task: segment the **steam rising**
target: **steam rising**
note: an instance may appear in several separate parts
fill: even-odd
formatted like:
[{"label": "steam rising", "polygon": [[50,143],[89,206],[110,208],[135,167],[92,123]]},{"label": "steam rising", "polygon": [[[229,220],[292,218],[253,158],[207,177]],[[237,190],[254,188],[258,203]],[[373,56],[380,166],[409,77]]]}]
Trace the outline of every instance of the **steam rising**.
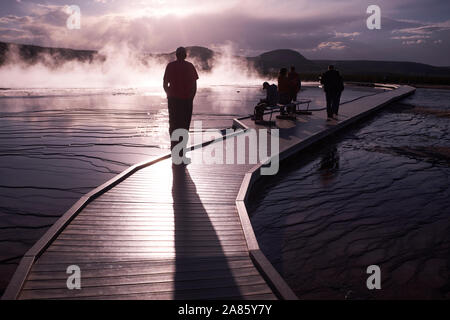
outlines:
[{"label": "steam rising", "polygon": [[[35,63],[31,64],[21,58],[17,49],[11,46],[6,55],[5,62],[0,68],[0,87],[13,89],[20,88],[139,88],[156,87],[161,88],[164,71],[169,59],[154,55],[143,57],[142,53],[125,45],[119,46],[107,45],[99,51],[95,59],[85,61],[73,60],[63,60],[55,54],[41,53]],[[191,58],[186,59],[196,65],[200,77],[199,86],[223,85],[243,85],[260,84],[261,80],[255,70],[246,60],[234,56],[232,46],[228,45],[217,49],[218,54],[214,56],[211,70],[205,71],[200,69],[201,62]]]}]

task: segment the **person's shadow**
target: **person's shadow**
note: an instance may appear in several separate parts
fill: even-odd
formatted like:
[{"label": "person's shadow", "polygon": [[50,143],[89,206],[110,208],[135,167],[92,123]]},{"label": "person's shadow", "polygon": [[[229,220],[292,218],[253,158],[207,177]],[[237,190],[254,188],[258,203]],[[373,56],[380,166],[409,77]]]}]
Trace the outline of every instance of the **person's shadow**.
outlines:
[{"label": "person's shadow", "polygon": [[175,240],[175,259],[174,300],[236,298],[241,297],[241,292],[237,286],[219,239],[214,228],[197,192],[196,186],[192,180],[187,167],[172,165],[173,179],[172,190],[175,230],[174,234]]}]

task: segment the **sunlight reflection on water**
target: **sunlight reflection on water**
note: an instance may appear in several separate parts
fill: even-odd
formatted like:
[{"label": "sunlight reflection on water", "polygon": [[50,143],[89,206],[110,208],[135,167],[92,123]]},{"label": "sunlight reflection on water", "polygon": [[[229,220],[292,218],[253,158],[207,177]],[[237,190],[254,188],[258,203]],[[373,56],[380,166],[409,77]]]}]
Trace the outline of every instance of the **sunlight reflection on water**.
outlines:
[{"label": "sunlight reflection on water", "polygon": [[[1,171],[0,196],[0,289],[5,287],[20,258],[56,220],[63,213],[83,195],[134,164],[167,152],[169,147],[167,102],[160,89],[134,89],[26,89],[2,90],[0,101],[0,167]],[[203,120],[203,132],[191,133],[198,136],[207,131],[216,132],[231,126],[233,118],[250,114],[255,104],[264,94],[259,86],[214,86],[200,89],[195,100],[193,121]],[[301,97],[313,99],[313,106],[322,107],[324,103],[323,92],[316,87],[305,87]],[[344,101],[373,92],[373,89],[355,88],[346,90],[343,97]]]}]

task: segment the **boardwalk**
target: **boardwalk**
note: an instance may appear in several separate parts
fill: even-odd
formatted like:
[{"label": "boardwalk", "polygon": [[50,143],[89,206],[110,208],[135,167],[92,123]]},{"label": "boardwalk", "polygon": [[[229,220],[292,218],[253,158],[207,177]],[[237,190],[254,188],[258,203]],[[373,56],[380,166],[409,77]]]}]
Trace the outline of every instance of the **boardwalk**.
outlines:
[{"label": "boardwalk", "polygon": [[[87,205],[61,233],[34,264],[18,299],[96,298],[101,299],[274,299],[275,296],[250,259],[235,202],[243,177],[250,166],[212,166],[190,165],[185,168],[172,168],[171,159],[166,159],[137,172]],[[82,290],[69,291],[66,286],[66,268],[70,265],[78,265],[82,272]]]},{"label": "boardwalk", "polygon": [[[50,229],[44,237],[26,254],[5,293],[3,299],[274,299],[278,298],[295,299],[295,295],[267,260],[259,249],[245,209],[245,199],[251,187],[258,179],[258,167],[251,164],[221,165],[204,165],[192,164],[186,167],[174,168],[169,157],[161,160],[137,166],[84,197]],[[413,92],[414,88],[402,87],[396,90],[360,100],[343,107],[342,121],[330,124],[325,122],[323,114],[301,117],[295,123],[283,121],[277,125],[286,127],[280,133],[281,154],[284,158],[390,102]],[[81,270],[81,290],[68,290],[66,284],[67,277],[66,268],[71,265],[78,265]],[[247,119],[242,119],[234,124],[248,129],[253,123]],[[212,144],[191,152],[208,152]]]}]

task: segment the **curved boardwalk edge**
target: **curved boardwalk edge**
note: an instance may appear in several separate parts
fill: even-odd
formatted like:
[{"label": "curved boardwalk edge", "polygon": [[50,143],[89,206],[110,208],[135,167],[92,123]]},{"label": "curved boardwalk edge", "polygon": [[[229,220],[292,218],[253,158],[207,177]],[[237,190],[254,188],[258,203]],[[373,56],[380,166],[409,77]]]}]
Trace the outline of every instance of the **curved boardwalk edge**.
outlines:
[{"label": "curved boardwalk edge", "polygon": [[[91,202],[138,171],[142,169],[172,157],[170,152],[132,166],[103,184],[83,196],[67,211],[49,228],[46,232],[25,254],[21,259],[18,266],[0,300],[15,300],[17,299],[31,269],[34,263],[39,257],[73,219]],[[245,132],[245,130],[236,130],[235,132],[216,139],[203,142],[199,144],[189,146],[188,149],[193,150],[205,147],[220,140],[230,138]]]},{"label": "curved boardwalk edge", "polygon": [[[259,164],[248,171],[241,186],[236,203],[237,208],[241,221],[251,256],[255,264],[265,278],[269,285],[280,298],[287,300],[294,300],[298,298],[293,291],[259,248],[258,242],[253,230],[247,210],[246,202],[252,189],[261,177],[260,170],[263,164]],[[374,86],[387,88],[395,90],[400,89],[404,91],[380,104],[368,110],[341,122],[335,126],[312,136],[281,151],[279,155],[279,162],[298,155],[302,150],[343,129],[373,114],[389,104],[404,98],[414,93],[415,87],[405,86],[374,84]],[[233,120],[233,126],[245,130],[251,129],[250,127],[244,124],[242,120],[250,118],[249,117],[238,118]],[[269,163],[275,157],[273,157],[264,163]]]},{"label": "curved boardwalk edge", "polygon": [[[144,168],[170,158],[170,152],[145,162],[133,166],[104,184],[79,199],[45,234],[23,257],[2,298],[8,300],[17,299],[34,263],[66,227],[88,204],[138,171]],[[260,249],[250,221],[246,206],[248,195],[252,187],[260,177],[260,170],[263,165],[257,165],[245,174],[235,202],[238,214],[250,257],[264,279],[276,295],[282,299],[297,299],[295,294],[265,256]],[[396,94],[393,98],[342,122],[333,127],[310,136],[306,139],[295,143],[282,150],[279,155],[280,161],[292,156],[308,146],[344,128],[390,103],[414,92],[414,88],[404,86],[399,88],[407,88]],[[190,147],[191,150],[201,148],[220,140],[235,136],[245,132],[250,129],[241,121],[243,119],[234,119],[232,126],[243,129],[221,138]]]}]

